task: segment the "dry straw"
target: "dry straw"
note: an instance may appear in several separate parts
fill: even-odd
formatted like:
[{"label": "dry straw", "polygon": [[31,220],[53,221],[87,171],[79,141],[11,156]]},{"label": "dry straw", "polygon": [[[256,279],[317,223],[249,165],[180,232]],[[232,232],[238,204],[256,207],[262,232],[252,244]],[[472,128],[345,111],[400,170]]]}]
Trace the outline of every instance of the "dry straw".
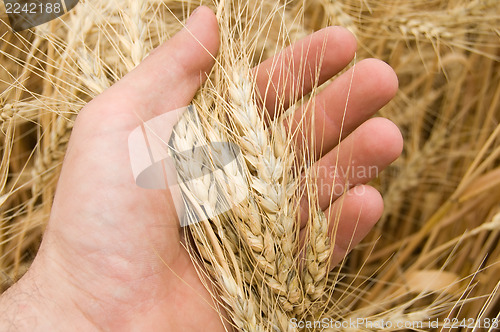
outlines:
[{"label": "dry straw", "polygon": [[[228,197],[244,187],[249,197],[228,212],[188,227],[193,246],[189,249],[205,283],[213,282],[216,297],[237,329],[249,331],[294,331],[292,321],[328,319],[342,323],[357,319],[414,322],[437,318],[498,318],[499,299],[500,131],[500,9],[495,1],[434,0],[430,1],[358,0],[281,1],[263,0],[255,1],[201,1],[216,10],[221,28],[221,47],[215,68],[194,100],[199,115],[184,118],[178,123],[171,143],[181,151],[182,146],[228,140],[242,150],[243,178],[237,169],[227,169],[220,179],[217,174],[196,185],[182,186],[188,219],[227,203]],[[175,33],[194,7],[193,2],[180,0],[114,1],[82,1],[68,16],[19,34],[10,33],[3,14],[0,18],[0,117],[2,160],[0,167],[0,283],[3,291],[25,272],[35,255],[50,209],[59,172],[74,118],[83,105],[131,70],[155,47]],[[384,216],[367,238],[339,266],[330,267],[328,257],[335,244],[335,233],[329,233],[327,219],[319,208],[311,178],[299,175],[305,170],[295,160],[310,158],[293,150],[294,134],[284,124],[285,115],[271,120],[260,110],[251,68],[283,47],[331,23],[347,26],[358,37],[358,58],[375,57],[388,61],[398,74],[400,89],[395,99],[379,113],[397,123],[406,138],[403,156],[373,182],[386,199]],[[300,188],[309,194],[309,218],[305,246],[301,246],[297,219]],[[179,177],[190,177],[202,169],[183,166]],[[278,105],[277,113],[287,113],[285,105]],[[206,164],[216,166],[218,161],[209,158]],[[331,331],[348,331],[341,327],[332,327]],[[298,178],[306,179],[307,186],[300,185]],[[391,330],[381,326],[372,330]]]}]

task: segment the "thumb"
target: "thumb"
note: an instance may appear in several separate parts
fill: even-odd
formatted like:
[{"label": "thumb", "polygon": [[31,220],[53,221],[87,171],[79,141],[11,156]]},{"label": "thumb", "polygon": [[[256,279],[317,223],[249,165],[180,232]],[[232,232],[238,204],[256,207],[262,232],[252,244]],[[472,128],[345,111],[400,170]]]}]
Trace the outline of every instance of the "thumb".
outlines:
[{"label": "thumb", "polygon": [[[207,6],[197,7],[188,20],[185,27],[172,38],[154,50],[150,54],[138,67],[128,74],[103,94],[90,103],[100,105],[98,113],[111,112],[110,116],[127,116],[131,116],[130,123],[124,123],[134,128],[141,123],[166,112],[185,106],[191,101],[197,90],[205,79],[208,71],[212,68],[219,45],[218,25],[215,15]],[[117,107],[110,107],[110,102]]]},{"label": "thumb", "polygon": [[[64,234],[74,244],[74,239],[82,238],[79,232],[85,224],[85,230],[95,235],[116,233],[116,227],[120,228],[119,235],[127,239],[115,239],[115,242],[144,243],[144,232],[160,227],[156,224],[168,219],[170,232],[150,234],[151,240],[159,246],[168,242],[178,244],[178,222],[171,202],[166,204],[161,198],[165,196],[163,191],[140,189],[135,183],[130,166],[128,143],[128,137],[132,130],[153,117],[189,104],[213,63],[219,44],[217,20],[214,13],[207,7],[201,7],[193,13],[185,28],[155,50],[136,68],[86,106],[77,117],[67,151],[58,185],[46,236],[55,233]],[[147,216],[143,210],[151,211]],[[127,215],[122,211],[127,207]],[[138,224],[137,220],[145,220]]]}]

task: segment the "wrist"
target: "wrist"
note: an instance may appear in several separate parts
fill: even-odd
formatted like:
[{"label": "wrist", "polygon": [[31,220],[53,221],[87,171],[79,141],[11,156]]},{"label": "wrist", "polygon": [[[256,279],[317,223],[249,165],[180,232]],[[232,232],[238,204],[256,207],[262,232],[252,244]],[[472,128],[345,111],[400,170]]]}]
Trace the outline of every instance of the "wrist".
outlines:
[{"label": "wrist", "polygon": [[41,312],[40,295],[38,290],[34,283],[30,281],[28,276],[25,276],[1,295],[0,298],[0,331],[26,331],[35,329],[38,327],[46,326],[42,320],[45,319]]},{"label": "wrist", "polygon": [[[0,331],[48,331],[71,330],[92,330],[96,328],[90,324],[76,307],[74,303],[65,303],[68,301],[61,301],[61,294],[64,294],[64,285],[60,285],[55,289],[45,282],[43,277],[36,277],[32,270],[28,270],[27,274],[0,296]],[[67,296],[65,300],[70,299]]]}]

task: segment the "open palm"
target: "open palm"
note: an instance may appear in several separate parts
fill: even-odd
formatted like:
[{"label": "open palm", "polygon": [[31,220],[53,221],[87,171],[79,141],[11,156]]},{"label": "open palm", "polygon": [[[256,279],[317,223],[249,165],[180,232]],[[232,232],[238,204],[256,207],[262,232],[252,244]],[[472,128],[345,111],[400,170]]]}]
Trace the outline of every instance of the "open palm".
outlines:
[{"label": "open palm", "polygon": [[[154,51],[143,63],[83,109],[76,121],[60,178],[50,220],[38,255],[25,277],[2,297],[0,306],[10,305],[11,314],[3,317],[14,329],[67,330],[150,330],[215,331],[224,329],[222,321],[208,292],[200,281],[188,254],[181,245],[179,221],[172,202],[166,191],[142,189],[135,184],[130,167],[127,142],[129,133],[142,122],[163,113],[189,104],[213,63],[218,49],[218,27],[214,14],[207,7],[200,7],[182,31]],[[340,76],[316,97],[315,109],[298,109],[295,118],[308,117],[313,111],[317,120],[325,129],[318,138],[325,143],[315,152],[323,158],[316,165],[325,166],[334,165],[339,155],[339,165],[374,166],[381,170],[393,161],[401,153],[402,137],[393,123],[381,118],[366,120],[393,97],[397,88],[397,79],[391,68],[378,60],[365,60],[358,63],[353,77],[349,71]],[[267,94],[265,109],[272,113],[277,102],[293,103],[298,96],[293,96],[286,91],[309,92],[316,76],[306,68],[316,68],[323,54],[318,80],[321,84],[344,68],[354,56],[356,42],[353,36],[345,29],[334,27],[319,31],[260,65],[254,72],[261,95]],[[363,190],[345,197],[338,227],[337,241],[332,260],[336,263],[363,237],[380,217],[383,207],[381,197],[375,189],[364,185]],[[319,194],[321,207],[331,215],[339,208],[331,189]],[[346,184],[346,179],[325,175],[317,179],[331,188]],[[372,179],[368,176],[349,178],[349,186],[362,185]],[[352,77],[353,78],[347,115],[341,127],[345,103]],[[342,149],[337,153],[337,141],[345,137],[341,145],[355,149]],[[24,318],[20,313],[28,314],[37,322]],[[292,79],[282,80],[283,73]],[[25,296],[29,301],[17,301]]]}]

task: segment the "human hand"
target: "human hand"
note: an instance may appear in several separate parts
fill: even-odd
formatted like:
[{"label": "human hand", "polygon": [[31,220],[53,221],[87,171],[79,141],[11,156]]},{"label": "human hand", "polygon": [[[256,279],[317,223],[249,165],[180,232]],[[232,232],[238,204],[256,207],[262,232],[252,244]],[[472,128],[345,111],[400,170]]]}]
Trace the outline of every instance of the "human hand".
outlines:
[{"label": "human hand", "polygon": [[[200,281],[190,257],[181,244],[179,221],[171,199],[166,191],[142,189],[135,184],[130,168],[127,140],[130,132],[145,120],[189,104],[212,65],[218,49],[218,28],[214,13],[202,6],[190,19],[185,29],[151,53],[142,64],[86,106],[76,120],[59,181],[50,219],[38,254],[27,274],[0,298],[0,329],[27,330],[150,330],[215,331],[225,329],[209,293]],[[364,60],[357,64],[342,134],[342,147],[339,153],[339,167],[347,167],[353,161],[360,167],[376,166],[381,171],[401,153],[402,139],[396,125],[382,118],[366,120],[392,98],[397,89],[397,78],[390,67],[378,60]],[[302,68],[315,68],[320,55],[325,52],[318,81],[323,83],[346,66],[355,54],[355,38],[345,29],[333,27],[319,31],[256,68],[254,74],[262,95],[270,79],[274,90],[268,91],[264,108],[272,113],[280,95],[285,97],[284,103],[291,103],[302,95],[291,96],[288,90],[309,93],[314,74],[306,71],[299,73],[295,61],[307,63]],[[349,178],[350,185],[362,185],[364,190],[345,196],[332,260],[335,264],[357,243],[361,240],[380,217],[383,207],[382,199],[376,190],[365,185],[371,177]],[[317,96],[314,110],[297,110],[296,119],[302,117],[301,112],[315,112],[315,120],[326,126],[320,137],[325,144],[315,152],[323,158],[316,164],[329,167],[337,161],[337,146],[351,74],[348,70]],[[327,190],[319,195],[320,206],[329,214],[339,209],[340,203]],[[326,177],[317,179],[331,188],[342,184],[343,179]],[[282,79],[283,69],[288,75],[303,76],[302,80]],[[270,78],[272,62],[281,64]],[[287,82],[300,86],[283,86],[278,82]]]}]

